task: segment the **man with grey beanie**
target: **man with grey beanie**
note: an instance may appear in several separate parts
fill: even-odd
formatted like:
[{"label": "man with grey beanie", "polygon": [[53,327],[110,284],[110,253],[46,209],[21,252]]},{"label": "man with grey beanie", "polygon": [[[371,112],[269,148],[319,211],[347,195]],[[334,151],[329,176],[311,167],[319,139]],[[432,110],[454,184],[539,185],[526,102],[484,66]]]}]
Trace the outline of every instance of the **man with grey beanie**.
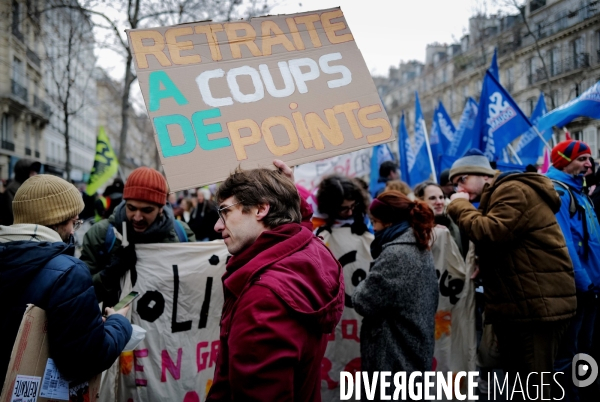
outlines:
[{"label": "man with grey beanie", "polygon": [[[536,392],[546,398],[550,396],[550,378],[539,378],[542,372],[551,373],[560,340],[576,310],[574,274],[565,241],[554,214],[560,209],[560,199],[549,179],[537,173],[495,172],[481,151],[473,149],[453,164],[450,171],[450,179],[458,192],[452,196],[447,212],[475,245],[481,276],[484,282],[486,303],[485,310],[486,323],[492,323],[497,338],[503,368],[508,375],[508,384],[514,384],[518,375],[529,397],[536,399]],[[477,209],[470,202],[480,202]],[[535,378],[527,378],[531,372]]]}]

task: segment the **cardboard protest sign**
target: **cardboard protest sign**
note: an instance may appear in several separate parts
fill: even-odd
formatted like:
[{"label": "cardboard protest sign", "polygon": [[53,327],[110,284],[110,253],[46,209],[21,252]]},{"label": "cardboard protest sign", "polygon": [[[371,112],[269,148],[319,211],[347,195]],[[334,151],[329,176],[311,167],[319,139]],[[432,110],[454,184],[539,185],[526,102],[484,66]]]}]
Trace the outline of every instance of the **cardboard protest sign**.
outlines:
[{"label": "cardboard protest sign", "polygon": [[366,276],[369,271],[371,260],[370,245],[374,238],[373,234],[366,232],[360,236],[351,233],[351,228],[347,227],[332,228],[331,232],[325,230],[319,234],[334,255],[340,262],[344,269],[345,293],[345,306],[342,317],[335,330],[330,336],[321,367],[321,395],[324,402],[340,401],[340,371],[354,372],[360,370],[360,332],[362,317],[353,308],[351,298],[355,288]]},{"label": "cardboard protest sign", "polygon": [[19,329],[12,352],[6,376],[0,397],[1,402],[17,402],[82,401],[96,402],[97,396],[100,384],[100,374],[87,381],[76,384],[67,382],[59,372],[52,358],[49,357],[49,349],[47,331],[47,320],[45,311],[33,305],[28,305]]},{"label": "cardboard protest sign", "polygon": [[103,401],[187,402],[192,401],[204,401],[212,382],[219,345],[219,327],[223,303],[223,296],[221,278],[224,273],[228,252],[222,240],[210,242],[158,244],[136,244],[137,264],[137,280],[133,288],[142,294],[133,304],[131,321],[147,331],[145,340],[133,351],[123,352],[120,358],[118,385],[112,395],[105,394],[103,386],[101,396]]},{"label": "cardboard protest sign", "polygon": [[203,22],[148,29],[128,30],[128,36],[141,89],[154,130],[160,156],[171,190],[175,191],[221,181],[236,167],[249,168],[272,166],[272,160],[278,157],[292,166],[350,152],[394,140],[394,133],[368,70],[340,8],[288,15],[269,16],[228,23]]}]

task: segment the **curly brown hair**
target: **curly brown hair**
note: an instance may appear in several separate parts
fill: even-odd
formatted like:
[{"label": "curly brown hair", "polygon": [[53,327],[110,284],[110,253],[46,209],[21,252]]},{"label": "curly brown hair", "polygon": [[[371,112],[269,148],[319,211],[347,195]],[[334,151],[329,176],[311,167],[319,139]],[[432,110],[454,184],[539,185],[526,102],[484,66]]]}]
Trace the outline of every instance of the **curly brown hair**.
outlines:
[{"label": "curly brown hair", "polygon": [[397,222],[407,220],[412,228],[417,242],[417,247],[421,250],[429,249],[435,225],[434,216],[433,212],[429,206],[423,202],[418,200],[414,201],[410,200],[407,196],[398,191],[391,191],[382,192],[376,199],[392,208],[390,212],[389,216],[374,216],[384,224]]},{"label": "curly brown hair", "polygon": [[293,181],[279,171],[262,168],[249,170],[242,170],[239,166],[219,187],[216,194],[216,198],[219,203],[232,196],[243,205],[242,212],[248,213],[251,207],[263,204],[269,204],[270,208],[268,213],[263,220],[264,225],[272,229],[286,223],[300,223],[302,218],[300,208],[300,197]]}]

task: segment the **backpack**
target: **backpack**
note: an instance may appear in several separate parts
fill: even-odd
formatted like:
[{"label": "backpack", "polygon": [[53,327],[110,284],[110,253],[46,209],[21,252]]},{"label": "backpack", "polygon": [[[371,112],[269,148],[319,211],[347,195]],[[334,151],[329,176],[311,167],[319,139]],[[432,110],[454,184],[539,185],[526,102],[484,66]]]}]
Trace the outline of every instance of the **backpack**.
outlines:
[{"label": "backpack", "polygon": [[[100,255],[105,255],[109,254],[113,247],[116,241],[116,237],[113,224],[109,223],[108,229],[106,233],[103,249],[100,251]],[[180,242],[189,242],[187,234],[181,222],[177,220],[173,220],[175,221],[174,228],[177,236]]]}]

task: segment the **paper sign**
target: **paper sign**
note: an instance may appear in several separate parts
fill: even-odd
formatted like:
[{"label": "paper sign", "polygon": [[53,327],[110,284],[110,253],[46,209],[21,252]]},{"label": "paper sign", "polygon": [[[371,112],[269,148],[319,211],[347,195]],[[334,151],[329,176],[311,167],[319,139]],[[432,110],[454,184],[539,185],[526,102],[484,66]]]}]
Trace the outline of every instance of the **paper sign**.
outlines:
[{"label": "paper sign", "polygon": [[61,400],[69,400],[69,383],[61,375],[55,365],[53,360],[49,358],[46,365],[44,377],[40,394],[43,397]]},{"label": "paper sign", "polygon": [[17,375],[12,394],[11,402],[34,402],[37,400],[37,396],[39,389],[40,381],[40,377],[33,376]]},{"label": "paper sign", "polygon": [[238,166],[249,168],[272,166],[272,159],[281,159],[292,166],[343,154],[393,140],[395,136],[368,69],[340,8],[289,15],[269,16],[228,23],[205,22],[127,31],[140,86],[155,133],[155,139],[171,191],[201,186],[223,180]]}]

